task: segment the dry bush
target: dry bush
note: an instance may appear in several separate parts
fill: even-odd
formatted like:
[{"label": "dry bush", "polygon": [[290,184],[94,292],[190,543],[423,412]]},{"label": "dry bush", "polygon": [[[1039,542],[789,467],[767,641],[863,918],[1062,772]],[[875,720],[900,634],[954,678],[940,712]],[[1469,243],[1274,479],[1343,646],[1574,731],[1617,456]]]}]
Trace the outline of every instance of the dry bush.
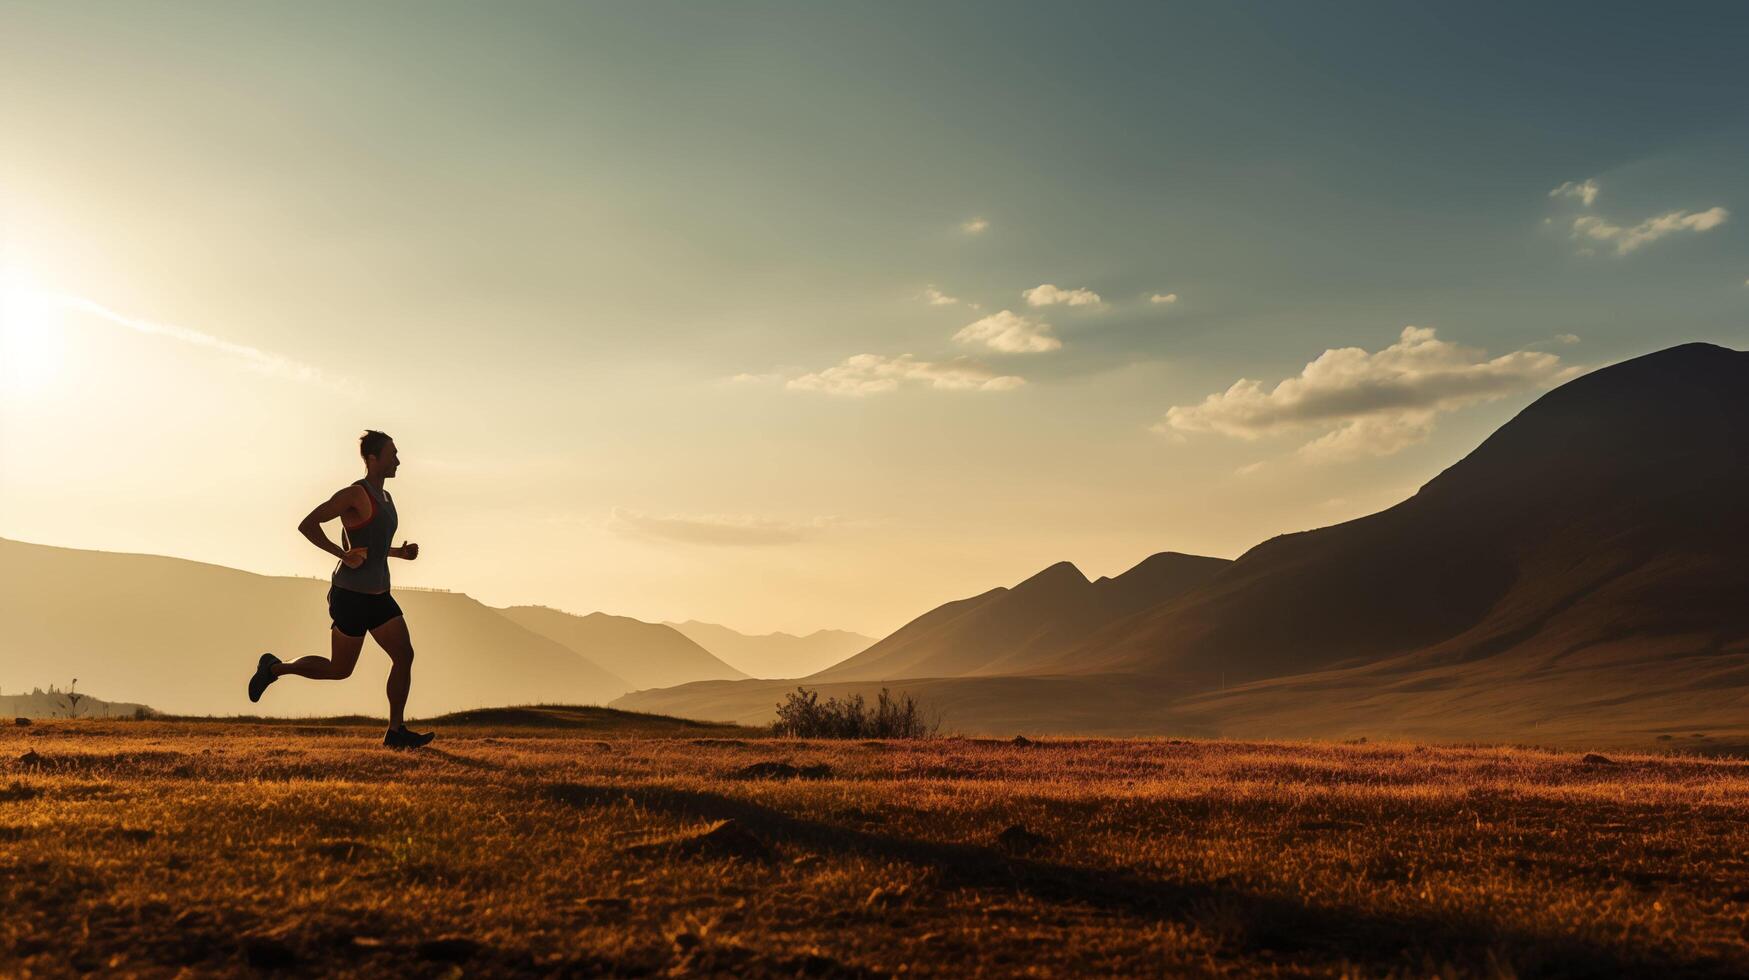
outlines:
[{"label": "dry bush", "polygon": [[776,707],[778,717],[772,726],[773,733],[780,737],[836,739],[918,739],[934,736],[939,726],[939,721],[925,721],[919,705],[911,695],[903,693],[895,697],[885,687],[880,691],[875,705],[870,710],[861,694],[829,698],[821,704],[817,691],[799,687]]}]

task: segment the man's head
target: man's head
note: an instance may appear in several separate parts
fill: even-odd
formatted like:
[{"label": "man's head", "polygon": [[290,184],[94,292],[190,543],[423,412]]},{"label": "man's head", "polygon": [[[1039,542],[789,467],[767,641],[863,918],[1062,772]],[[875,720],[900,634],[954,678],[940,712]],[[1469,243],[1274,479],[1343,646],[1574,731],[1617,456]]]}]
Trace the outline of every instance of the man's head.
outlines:
[{"label": "man's head", "polygon": [[367,471],[383,478],[389,478],[395,476],[399,463],[396,447],[391,437],[385,433],[375,430],[366,430],[360,438],[360,454],[367,467]]}]

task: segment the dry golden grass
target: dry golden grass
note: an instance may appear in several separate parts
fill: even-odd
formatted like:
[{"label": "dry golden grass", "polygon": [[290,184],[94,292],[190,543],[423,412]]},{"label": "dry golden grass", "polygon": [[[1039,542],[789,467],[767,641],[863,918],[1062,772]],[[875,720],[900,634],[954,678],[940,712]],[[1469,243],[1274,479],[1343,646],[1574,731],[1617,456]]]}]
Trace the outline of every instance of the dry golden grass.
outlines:
[{"label": "dry golden grass", "polygon": [[[0,976],[226,974],[268,969],[299,975],[1061,976],[1194,974],[1381,975],[1749,974],[1749,763],[1624,755],[1606,763],[1524,749],[1172,741],[830,743],[705,736],[658,724],[630,736],[475,720],[415,754],[384,751],[367,725],[222,722],[41,722],[0,734]],[[758,778],[742,771],[760,762],[791,764],[807,777]]]}]

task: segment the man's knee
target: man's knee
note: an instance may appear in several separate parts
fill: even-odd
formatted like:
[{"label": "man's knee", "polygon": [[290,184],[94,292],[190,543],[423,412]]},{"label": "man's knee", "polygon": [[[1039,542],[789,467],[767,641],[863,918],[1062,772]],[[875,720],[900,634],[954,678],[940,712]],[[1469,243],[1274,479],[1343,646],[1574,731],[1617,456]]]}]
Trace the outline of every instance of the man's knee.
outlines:
[{"label": "man's knee", "polygon": [[391,658],[394,663],[398,665],[405,665],[410,666],[415,658],[415,653],[411,645],[407,645],[397,652],[391,654]]},{"label": "man's knee", "polygon": [[335,660],[331,662],[329,674],[332,679],[345,679],[351,676],[356,666],[356,659],[348,661]]}]

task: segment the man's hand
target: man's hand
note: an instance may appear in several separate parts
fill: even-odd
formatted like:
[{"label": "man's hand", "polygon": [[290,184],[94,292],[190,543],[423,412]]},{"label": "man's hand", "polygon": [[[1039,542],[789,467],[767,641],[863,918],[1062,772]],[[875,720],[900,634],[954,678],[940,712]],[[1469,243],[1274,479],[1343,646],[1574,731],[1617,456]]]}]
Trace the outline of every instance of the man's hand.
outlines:
[{"label": "man's hand", "polygon": [[408,560],[413,560],[417,559],[419,546],[415,543],[406,543],[396,548],[391,549],[390,553],[391,557],[396,557]]},{"label": "man's hand", "polygon": [[358,547],[345,551],[341,556],[340,560],[347,568],[356,569],[364,563],[368,554],[368,548]]}]

